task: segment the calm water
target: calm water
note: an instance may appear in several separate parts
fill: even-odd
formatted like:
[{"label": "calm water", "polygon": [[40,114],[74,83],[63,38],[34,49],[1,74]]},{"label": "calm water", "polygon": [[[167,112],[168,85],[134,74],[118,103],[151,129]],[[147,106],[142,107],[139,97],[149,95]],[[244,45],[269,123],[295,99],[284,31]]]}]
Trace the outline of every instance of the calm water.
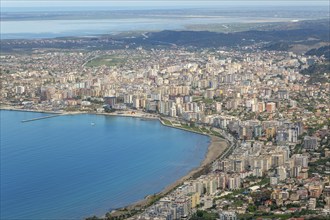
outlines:
[{"label": "calm water", "polygon": [[[139,200],[150,194],[158,192],[199,165],[205,155],[209,141],[208,137],[162,126],[158,121],[142,121],[138,119],[117,117],[89,115],[63,116],[25,123],[20,121],[45,115],[40,113],[9,111],[0,111],[1,119],[1,219],[58,219],[69,218],[78,219],[95,214],[102,215],[110,209],[120,207]],[[91,126],[91,122],[95,122],[95,126]]]},{"label": "calm water", "polygon": [[[19,39],[42,38],[47,38],[71,36],[90,36],[102,34],[114,34],[122,32],[135,31],[150,31],[173,30],[185,30],[187,25],[206,24],[216,24],[245,22],[248,19],[244,17],[224,17],[220,16],[202,17],[194,17],[185,16],[181,17],[163,18],[158,17],[142,18],[113,19],[77,20],[38,20],[0,21],[1,27],[1,39]],[[287,21],[291,19],[273,18],[269,21]],[[266,20],[263,18],[258,18],[248,18],[251,20],[259,22]]]}]

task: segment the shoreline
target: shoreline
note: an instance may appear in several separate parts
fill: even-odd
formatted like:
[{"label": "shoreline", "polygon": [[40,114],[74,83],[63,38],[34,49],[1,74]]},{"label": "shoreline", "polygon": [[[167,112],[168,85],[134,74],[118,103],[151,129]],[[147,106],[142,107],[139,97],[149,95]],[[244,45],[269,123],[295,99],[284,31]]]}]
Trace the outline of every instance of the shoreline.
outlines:
[{"label": "shoreline", "polygon": [[[224,151],[229,147],[229,143],[226,139],[213,135],[206,134],[195,131],[190,130],[183,128],[171,126],[166,124],[159,118],[160,123],[164,126],[170,127],[171,128],[183,130],[194,133],[207,136],[210,138],[210,142],[208,146],[207,151],[204,158],[201,162],[199,166],[189,171],[188,173],[169,185],[164,188],[159,192],[154,195],[158,196],[163,197],[188,180],[198,178],[194,176],[200,172],[201,172],[214,162],[218,158],[219,158]],[[113,212],[119,212],[124,209],[133,210],[137,208],[144,209],[151,205],[149,199],[150,194],[143,199],[127,206],[110,211]]]},{"label": "shoreline", "polygon": [[49,110],[39,110],[29,109],[25,109],[17,108],[9,106],[0,106],[0,110],[16,111],[27,112],[43,113],[54,114],[58,114],[69,113],[64,111],[62,112],[57,112]]},{"label": "shoreline", "polygon": [[[147,113],[138,112],[133,114],[103,113],[93,112],[57,112],[44,110],[40,110],[18,109],[13,107],[7,106],[6,107],[0,106],[0,110],[19,111],[44,113],[57,114],[69,115],[74,114],[88,114],[110,116],[129,117],[142,119],[153,120],[158,120],[161,125],[171,128],[182,130],[189,132],[195,133],[201,135],[207,136],[210,138],[210,142],[207,148],[207,151],[204,157],[199,166],[189,171],[188,173],[159,191],[159,192],[154,195],[162,197],[169,193],[189,179],[194,179],[201,175],[203,171],[215,161],[229,146],[228,140],[217,136],[199,132],[171,125],[165,124],[159,116],[153,114]],[[131,210],[137,209],[142,210],[150,205],[150,196],[152,195],[147,195],[145,198],[128,205],[109,211],[112,212],[119,212],[124,209]]]}]

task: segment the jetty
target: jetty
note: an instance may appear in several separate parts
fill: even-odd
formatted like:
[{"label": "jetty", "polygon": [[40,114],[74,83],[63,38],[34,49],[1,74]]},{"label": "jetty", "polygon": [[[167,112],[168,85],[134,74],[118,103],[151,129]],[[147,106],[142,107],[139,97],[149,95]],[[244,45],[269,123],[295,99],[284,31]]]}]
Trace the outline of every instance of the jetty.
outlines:
[{"label": "jetty", "polygon": [[64,114],[55,114],[57,115],[43,116],[45,117],[34,118],[20,121],[22,122],[22,123],[34,121],[39,120],[50,118],[57,117],[62,115]]},{"label": "jetty", "polygon": [[66,112],[64,113],[52,112],[52,115],[51,115],[35,118],[23,120],[21,121],[22,123],[34,121],[39,120],[51,118],[56,117],[67,115],[73,115],[84,114],[81,112]]}]

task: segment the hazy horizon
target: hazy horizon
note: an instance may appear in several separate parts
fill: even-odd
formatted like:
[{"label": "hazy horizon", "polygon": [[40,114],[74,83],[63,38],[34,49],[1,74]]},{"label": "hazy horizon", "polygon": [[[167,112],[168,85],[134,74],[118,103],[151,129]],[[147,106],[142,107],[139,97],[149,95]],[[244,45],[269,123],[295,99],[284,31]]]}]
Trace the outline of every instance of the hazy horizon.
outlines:
[{"label": "hazy horizon", "polygon": [[[174,30],[208,30],[205,25],[210,25],[256,23],[285,22],[303,20],[325,19],[329,17],[328,7],[318,6],[308,6],[303,4],[285,6],[283,5],[291,2],[276,2],[278,5],[270,7],[269,4],[274,4],[274,1],[268,1],[258,5],[254,4],[247,6],[246,3],[255,1],[240,1],[230,2],[226,1],[216,2],[206,1],[204,5],[199,2],[192,1],[192,5],[187,5],[188,1],[180,1],[176,4],[171,1],[164,2],[162,1],[152,2],[142,1],[144,4],[137,6],[138,1],[131,1],[132,5],[124,5],[123,2],[98,2],[108,6],[94,6],[87,7],[88,2],[83,1],[79,7],[75,7],[69,4],[78,3],[78,1],[62,2],[56,1],[40,1],[38,6],[32,7],[33,3],[28,7],[23,6],[27,4],[22,1],[22,7],[7,7],[1,9],[1,35],[2,39],[15,39],[38,38],[60,37],[73,36],[86,36],[104,34],[115,34],[129,31],[143,31],[147,32],[151,31]],[[235,25],[239,28],[235,30],[247,30],[245,29],[239,29],[245,25]],[[45,3],[54,5],[51,7],[45,7]],[[252,25],[251,29],[260,25]],[[117,3],[112,6],[108,5],[111,3]],[[214,3],[212,8],[210,3]],[[13,3],[19,1],[10,1]],[[245,3],[241,5],[237,3]]]},{"label": "hazy horizon", "polygon": [[330,6],[328,1],[278,1],[271,0],[261,1],[252,1],[248,0],[244,1],[202,1],[204,2],[196,1],[147,1],[149,0],[139,1],[135,0],[131,1],[73,1],[75,0],[67,1],[48,0],[46,1],[30,1],[10,0],[1,1],[1,12],[41,11],[68,10],[72,11],[99,10],[125,10],[162,9],[201,9],[214,8],[218,9],[225,8],[238,8],[243,7],[256,8],[260,8],[272,6],[281,7],[319,7]]}]

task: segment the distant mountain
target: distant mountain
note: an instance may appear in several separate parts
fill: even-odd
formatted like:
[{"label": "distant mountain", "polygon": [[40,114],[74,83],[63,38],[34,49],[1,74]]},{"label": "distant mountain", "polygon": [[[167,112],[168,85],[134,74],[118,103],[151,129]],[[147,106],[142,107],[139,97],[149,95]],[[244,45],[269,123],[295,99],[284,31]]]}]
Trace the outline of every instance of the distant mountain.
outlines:
[{"label": "distant mountain", "polygon": [[[135,48],[141,46],[148,48],[155,47],[162,47],[179,46],[201,48],[234,47],[250,45],[257,43],[263,43],[267,45],[262,49],[269,50],[287,50],[296,45],[302,45],[306,48],[305,52],[316,45],[329,43],[330,35],[329,20],[322,20],[318,21],[290,22],[286,24],[282,24],[282,30],[279,26],[273,30],[258,31],[254,30],[241,32],[224,33],[204,31],[171,31],[167,30],[159,32],[150,32],[145,34],[135,35],[131,37],[124,37],[120,35],[116,36],[110,35],[105,35],[97,37],[83,38],[74,37],[70,38],[59,38],[43,40],[0,40],[1,51],[27,50],[43,48],[78,49],[94,50],[115,49],[121,49],[126,47]],[[322,50],[309,53],[322,53]]]},{"label": "distant mountain", "polygon": [[310,66],[306,69],[301,70],[300,73],[304,75],[309,75],[310,77],[309,81],[307,82],[310,84],[321,82],[326,82],[330,83],[330,79],[327,76],[325,76],[330,74],[330,61],[323,63],[316,63]]},{"label": "distant mountain", "polygon": [[307,21],[282,23],[271,30],[266,30],[262,31],[258,30],[254,30],[239,32],[224,33],[204,31],[173,31],[167,30],[159,32],[152,32],[147,34],[147,38],[143,37],[132,39],[133,42],[144,45],[159,43],[181,46],[208,47],[218,47],[225,46],[229,47],[250,45],[254,43],[265,42],[270,42],[264,49],[271,50],[288,50],[292,44],[303,44],[308,45],[315,44],[319,42],[329,42],[330,36],[330,29],[329,20],[318,20],[316,21]]},{"label": "distant mountain", "polygon": [[288,44],[290,43],[279,42],[275,42],[277,43],[273,43],[269,44],[263,48],[263,49],[275,51],[286,51],[290,49],[292,47]]},{"label": "distant mountain", "polygon": [[[159,42],[173,44],[180,46],[211,47],[228,46],[234,46],[241,45],[239,46],[249,45],[253,43],[266,42],[270,42],[275,43],[280,42],[293,43],[297,41],[301,43],[304,41],[314,41],[312,42],[321,41],[328,41],[330,36],[329,29],[295,29],[293,30],[283,30],[261,31],[250,31],[230,33],[220,33],[204,31],[164,31],[158,32],[148,33],[148,38],[146,38],[142,41],[139,40],[139,43],[147,44],[153,42]],[[134,39],[135,41],[138,39]]]}]

